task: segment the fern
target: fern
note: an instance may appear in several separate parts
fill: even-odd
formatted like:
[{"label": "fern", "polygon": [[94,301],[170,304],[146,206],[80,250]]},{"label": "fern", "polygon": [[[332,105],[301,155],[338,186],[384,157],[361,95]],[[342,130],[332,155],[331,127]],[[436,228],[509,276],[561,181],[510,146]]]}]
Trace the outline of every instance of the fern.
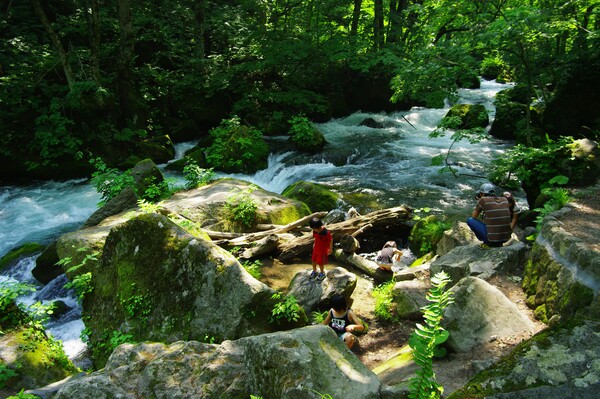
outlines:
[{"label": "fern", "polygon": [[445,349],[438,346],[447,340],[449,333],[440,326],[446,307],[453,302],[451,291],[444,291],[445,287],[451,280],[445,272],[440,272],[431,278],[432,286],[426,297],[430,304],[422,308],[426,324],[417,324],[409,340],[409,344],[413,351],[414,362],[420,367],[415,376],[410,381],[409,399],[439,399],[443,393],[443,387],[436,382],[432,360],[434,356],[439,357],[445,355]]}]

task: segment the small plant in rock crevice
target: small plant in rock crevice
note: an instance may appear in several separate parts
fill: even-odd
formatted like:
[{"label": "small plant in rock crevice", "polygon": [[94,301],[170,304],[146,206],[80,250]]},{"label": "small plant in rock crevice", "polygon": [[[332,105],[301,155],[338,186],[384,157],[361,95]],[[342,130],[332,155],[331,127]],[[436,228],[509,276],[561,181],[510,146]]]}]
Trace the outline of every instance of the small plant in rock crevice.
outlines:
[{"label": "small plant in rock crevice", "polygon": [[395,321],[393,298],[393,290],[395,283],[394,281],[389,281],[378,286],[373,290],[372,295],[376,300],[374,312],[376,317],[381,320],[388,321]]},{"label": "small plant in rock crevice", "polygon": [[224,208],[225,216],[231,223],[240,225],[247,228],[252,227],[256,221],[258,206],[256,202],[252,199],[251,194],[254,188],[250,188],[245,190],[242,190],[228,197]]},{"label": "small plant in rock crevice", "polygon": [[269,319],[269,323],[275,323],[279,324],[282,320],[289,322],[295,322],[299,320],[302,314],[302,310],[295,297],[292,295],[287,296],[277,292],[270,298],[276,301]]}]

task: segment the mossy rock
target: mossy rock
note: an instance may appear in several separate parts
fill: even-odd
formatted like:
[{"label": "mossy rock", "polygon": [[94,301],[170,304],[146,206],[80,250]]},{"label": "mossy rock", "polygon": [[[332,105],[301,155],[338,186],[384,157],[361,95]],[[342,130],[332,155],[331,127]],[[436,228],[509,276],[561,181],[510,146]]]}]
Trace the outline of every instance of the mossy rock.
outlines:
[{"label": "mossy rock", "polygon": [[326,141],[322,133],[315,127],[311,124],[300,134],[295,134],[291,135],[289,140],[292,142],[297,149],[304,152],[313,153],[313,154],[318,152],[326,145]]},{"label": "mossy rock", "polygon": [[456,104],[446,114],[441,123],[448,118],[457,117],[459,122],[450,124],[448,127],[452,129],[462,129],[485,128],[489,123],[489,117],[487,111],[483,105],[479,104]]},{"label": "mossy rock", "polygon": [[37,243],[27,243],[12,249],[7,253],[0,259],[0,270],[13,265],[17,263],[21,259],[25,257],[31,256],[37,253],[41,253],[45,249],[44,245]]},{"label": "mossy rock", "polygon": [[425,218],[418,220],[412,229],[409,238],[409,244],[411,251],[419,257],[421,257],[429,252],[435,252],[436,246],[443,237],[443,233],[451,227],[449,223],[442,221],[435,215],[430,215]]},{"label": "mossy rock", "polygon": [[186,152],[186,154],[182,158],[172,162],[167,165],[166,168],[168,170],[183,171],[185,167],[190,161],[196,163],[200,168],[208,169],[209,167],[208,163],[207,163],[203,148],[194,147],[191,151]]},{"label": "mossy rock", "polygon": [[511,353],[503,358],[491,367],[477,374],[462,388],[454,392],[448,399],[514,398],[518,399],[541,398],[582,398],[589,399],[596,398],[600,383],[600,363],[597,359],[600,355],[600,322],[582,319],[574,319],[543,331],[516,346]]},{"label": "mossy rock", "polygon": [[283,196],[301,201],[307,205],[312,212],[325,211],[329,211],[336,208],[341,197],[339,194],[335,193],[325,186],[320,184],[303,181],[299,181],[287,187],[282,193]]},{"label": "mossy rock", "polygon": [[3,348],[0,364],[4,364],[8,370],[12,370],[16,375],[5,382],[5,389],[11,390],[15,394],[21,390],[43,386],[63,379],[79,372],[65,354],[60,343],[47,337],[44,331],[37,328],[23,327],[12,331],[0,337],[0,344]]}]

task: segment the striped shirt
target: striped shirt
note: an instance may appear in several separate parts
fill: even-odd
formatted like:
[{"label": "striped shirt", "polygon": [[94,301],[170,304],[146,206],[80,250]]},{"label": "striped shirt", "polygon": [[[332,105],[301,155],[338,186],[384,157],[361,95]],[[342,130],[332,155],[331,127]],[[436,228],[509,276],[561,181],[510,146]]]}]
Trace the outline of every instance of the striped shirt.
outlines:
[{"label": "striped shirt", "polygon": [[511,224],[511,213],[508,201],[505,197],[483,197],[478,200],[477,210],[484,213],[484,220],[487,230],[487,237],[489,242],[498,242],[502,243],[508,241],[510,238],[512,233]]}]

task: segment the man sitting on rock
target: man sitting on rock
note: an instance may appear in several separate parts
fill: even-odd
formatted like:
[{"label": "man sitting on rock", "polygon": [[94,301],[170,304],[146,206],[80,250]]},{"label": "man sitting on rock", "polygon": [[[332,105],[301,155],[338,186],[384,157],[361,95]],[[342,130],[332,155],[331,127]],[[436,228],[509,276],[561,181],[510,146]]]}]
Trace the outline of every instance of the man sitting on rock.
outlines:
[{"label": "man sitting on rock", "polygon": [[[484,242],[480,246],[483,248],[496,247],[500,247],[511,238],[512,233],[510,204],[505,196],[497,197],[495,193],[495,186],[489,183],[485,183],[480,188],[476,196],[477,204],[473,212],[472,217],[468,218],[467,223],[479,240]],[[484,220],[479,219],[480,214]]]}]

